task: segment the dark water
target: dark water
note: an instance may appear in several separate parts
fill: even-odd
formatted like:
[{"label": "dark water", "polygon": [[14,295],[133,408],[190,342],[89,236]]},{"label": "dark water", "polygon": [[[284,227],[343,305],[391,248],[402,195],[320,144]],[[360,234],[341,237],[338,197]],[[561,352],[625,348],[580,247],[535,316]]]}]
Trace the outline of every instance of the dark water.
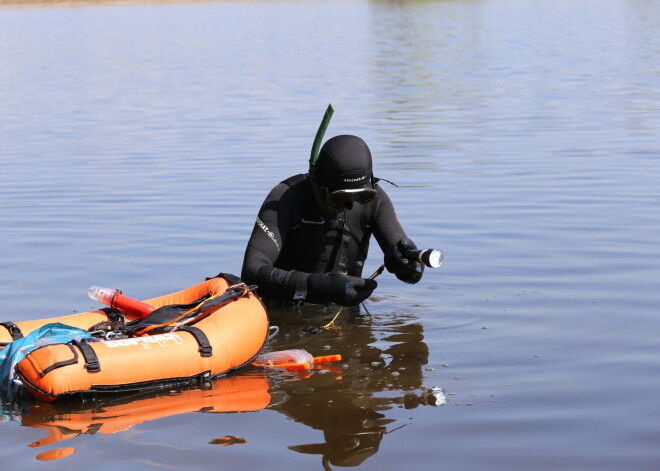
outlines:
[{"label": "dark water", "polygon": [[[314,354],[341,353],[344,361],[307,375],[246,370],[207,389],[177,389],[160,394],[14,410],[0,426],[3,465],[31,469],[260,469],[318,469],[357,465],[364,469],[544,469],[653,470],[660,465],[659,387],[660,223],[660,2],[654,0],[546,1],[502,0],[458,1],[239,2],[0,9],[0,318],[17,321],[90,310],[86,289],[92,284],[121,288],[128,295],[147,298],[182,289],[220,271],[239,273],[244,249],[260,202],[274,183],[304,170],[314,133],[328,101],[337,109],[328,134],[350,133],[362,136],[372,147],[377,175],[401,185],[389,190],[405,228],[420,247],[440,247],[447,257],[441,270],[428,270],[420,284],[407,287],[386,273],[361,316],[341,315],[336,329],[313,335],[302,328],[323,325],[335,313],[312,310],[270,313],[282,331],[268,349],[305,348]],[[382,263],[374,247],[365,272]]]}]

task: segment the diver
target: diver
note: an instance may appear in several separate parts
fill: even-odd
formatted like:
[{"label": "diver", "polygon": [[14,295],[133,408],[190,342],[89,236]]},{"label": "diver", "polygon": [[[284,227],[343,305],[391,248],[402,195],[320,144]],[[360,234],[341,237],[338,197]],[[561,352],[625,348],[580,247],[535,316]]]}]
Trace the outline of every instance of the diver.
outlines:
[{"label": "diver", "polygon": [[350,135],[339,135],[328,140],[319,148],[333,111],[329,105],[314,142],[309,163],[309,173],[292,176],[274,187],[261,206],[245,253],[241,277],[245,283],[257,285],[259,294],[268,308],[299,304],[303,302],[318,303],[334,303],[345,306],[356,305],[368,298],[377,286],[376,280],[361,277],[368,251],[370,239],[373,234],[384,255],[384,267],[400,280],[412,284],[417,283],[423,275],[424,264],[403,255],[408,251],[416,251],[416,246],[403,230],[390,199],[373,174],[371,151],[361,138]]}]

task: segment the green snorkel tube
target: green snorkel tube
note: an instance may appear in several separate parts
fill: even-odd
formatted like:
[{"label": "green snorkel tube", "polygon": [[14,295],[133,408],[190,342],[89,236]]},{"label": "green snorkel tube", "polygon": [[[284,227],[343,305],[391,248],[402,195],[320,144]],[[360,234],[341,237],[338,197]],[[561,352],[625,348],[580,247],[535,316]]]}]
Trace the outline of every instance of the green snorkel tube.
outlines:
[{"label": "green snorkel tube", "polygon": [[328,127],[333,114],[334,110],[331,104],[329,104],[326,110],[321,123],[317,131],[313,144],[309,161],[310,167],[310,173],[314,175],[318,173],[316,165],[318,161],[320,150],[323,138]]},{"label": "green snorkel tube", "polygon": [[312,171],[312,167],[316,168],[316,163],[319,159],[319,152],[321,149],[321,143],[326,130],[330,124],[330,121],[335,111],[331,104],[329,104],[328,108],[323,116],[323,120],[321,120],[321,124],[318,131],[316,131],[316,137],[314,137],[314,143],[312,146],[312,153],[309,157],[309,168],[310,174]]},{"label": "green snorkel tube", "polygon": [[311,185],[316,201],[324,212],[331,216],[335,216],[344,210],[344,208],[336,208],[328,204],[321,188],[321,184],[319,172],[317,164],[320,152],[322,141],[326,131],[330,123],[334,110],[331,104],[329,103],[315,137],[311,151],[309,162],[309,171],[311,178]]}]

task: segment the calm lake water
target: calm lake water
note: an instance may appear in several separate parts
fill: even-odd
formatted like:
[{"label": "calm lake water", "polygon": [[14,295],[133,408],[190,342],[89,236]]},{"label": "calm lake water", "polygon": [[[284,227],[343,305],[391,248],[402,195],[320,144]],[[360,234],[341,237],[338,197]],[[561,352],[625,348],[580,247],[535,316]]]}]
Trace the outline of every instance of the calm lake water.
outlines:
[{"label": "calm lake water", "polygon": [[[439,247],[446,254],[443,268],[427,271],[419,285],[407,286],[385,273],[361,317],[340,316],[337,329],[311,335],[302,328],[323,325],[335,312],[308,310],[270,313],[282,331],[267,349],[304,348],[314,354],[341,353],[344,359],[330,370],[305,375],[266,373],[249,368],[206,389],[174,389],[164,394],[52,406],[27,404],[21,409],[6,408],[0,431],[3,468],[50,470],[93,469],[333,469],[347,465],[363,469],[554,470],[657,470],[660,466],[660,243],[660,1],[648,0],[272,1],[63,7],[2,7],[0,16],[0,318],[17,321],[86,311],[96,307],[85,295],[90,284],[120,288],[129,296],[147,298],[183,289],[221,271],[240,273],[244,248],[262,199],[276,182],[305,170],[314,134],[329,101],[336,111],[327,136],[348,132],[365,138],[374,153],[376,175],[398,183],[388,190],[406,230],[420,247]],[[374,243],[365,272],[375,269],[383,260]],[[236,396],[253,398],[247,406],[236,406]]]}]

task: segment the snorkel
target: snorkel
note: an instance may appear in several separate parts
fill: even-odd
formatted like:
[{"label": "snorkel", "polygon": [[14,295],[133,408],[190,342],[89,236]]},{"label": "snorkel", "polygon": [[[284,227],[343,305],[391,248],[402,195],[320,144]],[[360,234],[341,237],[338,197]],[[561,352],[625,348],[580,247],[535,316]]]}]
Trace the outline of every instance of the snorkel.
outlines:
[{"label": "snorkel", "polygon": [[319,207],[326,213],[331,216],[335,216],[344,210],[344,208],[337,208],[327,203],[320,179],[318,163],[321,145],[326,131],[330,123],[334,110],[331,104],[329,103],[315,137],[311,151],[309,162],[309,171],[311,178],[310,180],[313,193]]},{"label": "snorkel", "polygon": [[321,123],[315,137],[312,148],[309,162],[310,166],[310,174],[316,174],[318,170],[317,169],[316,165],[318,161],[321,146],[323,138],[328,127],[333,114],[334,110],[331,104],[329,104],[326,110]]}]

